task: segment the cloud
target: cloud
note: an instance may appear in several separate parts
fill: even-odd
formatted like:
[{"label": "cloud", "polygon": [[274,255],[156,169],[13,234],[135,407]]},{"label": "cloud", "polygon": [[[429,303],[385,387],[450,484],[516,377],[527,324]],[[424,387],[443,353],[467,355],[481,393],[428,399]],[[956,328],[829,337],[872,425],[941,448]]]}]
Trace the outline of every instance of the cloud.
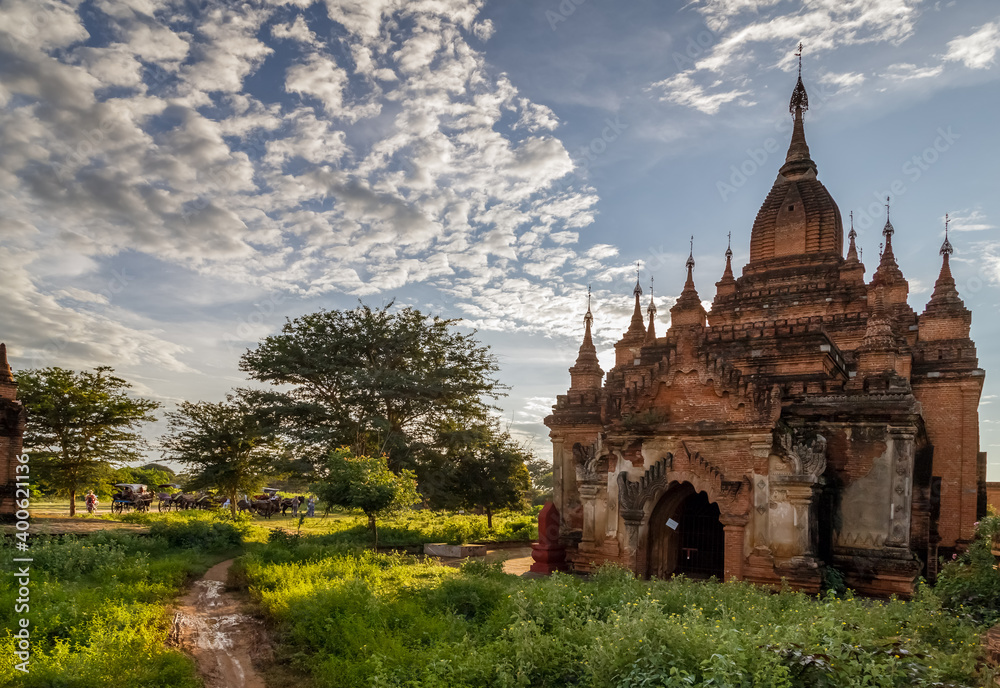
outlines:
[{"label": "cloud", "polygon": [[851,89],[865,82],[865,76],[860,73],[853,72],[839,73],[826,72],[819,77],[819,83],[835,86],[841,89]]},{"label": "cloud", "polygon": [[281,39],[288,39],[310,45],[316,45],[317,38],[315,33],[310,30],[303,16],[298,14],[293,22],[282,24],[276,24],[271,27],[271,34],[274,38]]},{"label": "cloud", "polygon": [[950,215],[950,230],[958,232],[977,231],[987,230],[996,228],[980,210],[975,209],[973,210],[963,210]]},{"label": "cloud", "polygon": [[648,89],[661,91],[660,100],[695,109],[706,114],[716,114],[722,105],[730,102],[737,101],[744,105],[752,105],[754,102],[740,97],[750,94],[748,90],[724,90],[713,93],[708,92],[709,88],[716,88],[722,84],[722,80],[716,80],[707,87],[695,83],[691,71],[681,73],[669,78],[652,84]]},{"label": "cloud", "polygon": [[[777,0],[696,0],[688,5],[702,15],[710,31],[711,41],[693,59],[691,66],[671,76],[650,84],[649,91],[659,92],[661,100],[697,110],[706,114],[714,114],[730,102],[747,108],[756,102],[746,97],[751,91],[745,87],[755,69],[767,68],[794,69],[793,46],[802,41],[809,55],[816,55],[853,45],[886,42],[897,46],[912,35],[920,12],[920,0],[847,0],[840,2],[808,2],[798,5],[782,3]],[[860,84],[865,77],[859,73],[825,74],[820,81],[846,89]],[[678,64],[690,64],[692,60],[681,59]]]},{"label": "cloud", "polygon": [[960,36],[950,41],[947,45],[948,50],[943,59],[947,61],[960,61],[967,67],[971,69],[987,69],[994,64],[996,55],[1000,47],[1000,22],[988,22],[968,36]]},{"label": "cloud", "polygon": [[917,67],[916,65],[908,63],[897,63],[886,68],[886,72],[882,76],[890,81],[903,82],[918,79],[932,78],[940,75],[943,71],[943,66],[939,65],[931,67]]}]

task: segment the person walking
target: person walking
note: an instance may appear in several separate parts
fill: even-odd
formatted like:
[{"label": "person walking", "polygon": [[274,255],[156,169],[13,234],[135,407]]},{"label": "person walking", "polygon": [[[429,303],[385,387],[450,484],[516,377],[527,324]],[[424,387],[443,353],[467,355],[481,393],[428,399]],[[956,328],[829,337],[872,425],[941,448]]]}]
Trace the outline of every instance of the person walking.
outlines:
[{"label": "person walking", "polygon": [[88,514],[94,514],[98,503],[98,500],[93,490],[90,490],[87,495],[85,500]]},{"label": "person walking", "polygon": [[308,501],[307,506],[307,517],[315,517],[315,506],[316,500],[315,496],[311,496]]}]

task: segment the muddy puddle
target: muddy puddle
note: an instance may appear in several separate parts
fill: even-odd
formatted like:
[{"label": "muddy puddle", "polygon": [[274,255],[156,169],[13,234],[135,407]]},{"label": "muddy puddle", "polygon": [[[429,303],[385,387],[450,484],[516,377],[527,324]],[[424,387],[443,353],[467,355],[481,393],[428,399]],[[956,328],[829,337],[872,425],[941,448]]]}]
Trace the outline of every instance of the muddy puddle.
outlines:
[{"label": "muddy puddle", "polygon": [[194,583],[190,591],[180,602],[175,614],[171,634],[172,643],[194,658],[207,688],[265,688],[265,684],[253,666],[253,659],[259,659],[268,646],[261,623],[242,612],[243,600],[237,593],[226,591],[225,580],[232,560],[221,563],[209,570],[202,579]]}]

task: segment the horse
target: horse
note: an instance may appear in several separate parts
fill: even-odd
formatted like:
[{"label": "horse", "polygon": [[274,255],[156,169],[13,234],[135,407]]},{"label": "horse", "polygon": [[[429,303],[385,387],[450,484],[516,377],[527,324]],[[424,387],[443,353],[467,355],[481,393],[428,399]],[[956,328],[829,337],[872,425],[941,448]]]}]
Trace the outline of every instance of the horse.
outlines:
[{"label": "horse", "polygon": [[251,504],[251,508],[258,514],[269,520],[272,515],[278,512],[280,508],[276,501],[272,500],[254,500]]},{"label": "horse", "polygon": [[281,514],[284,516],[287,510],[291,507],[293,516],[297,516],[297,512],[300,506],[307,501],[305,497],[300,495],[292,498],[286,498],[281,501]]}]

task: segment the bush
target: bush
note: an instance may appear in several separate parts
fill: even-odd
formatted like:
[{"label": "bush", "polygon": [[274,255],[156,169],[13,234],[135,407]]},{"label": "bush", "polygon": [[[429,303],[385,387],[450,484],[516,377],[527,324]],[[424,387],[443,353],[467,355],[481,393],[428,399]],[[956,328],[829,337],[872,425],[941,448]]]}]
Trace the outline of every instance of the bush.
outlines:
[{"label": "bush", "polygon": [[967,614],[980,623],[994,624],[1000,622],[1000,573],[996,559],[991,551],[994,536],[1000,531],[1000,516],[988,516],[979,523],[973,540],[968,551],[953,561],[944,564],[937,580],[936,589],[945,607],[956,613]]},{"label": "bush", "polygon": [[216,551],[237,547],[252,539],[264,539],[265,530],[261,527],[253,524],[252,517],[248,514],[238,514],[235,521],[228,512],[220,511],[190,510],[165,514],[157,513],[132,513],[124,515],[119,519],[123,522],[149,526],[151,535],[161,539],[170,547]]},{"label": "bush", "polygon": [[[165,540],[132,534],[106,531],[87,537],[70,536],[33,539],[31,551],[31,671],[27,675],[14,669],[15,640],[10,631],[17,625],[14,600],[18,596],[13,575],[0,578],[0,648],[0,684],[31,688],[113,686],[197,688],[201,683],[190,658],[165,646],[171,619],[166,606],[177,594],[187,578],[208,568],[205,558],[198,552],[170,550]],[[19,556],[11,547],[0,549],[0,566],[6,573],[16,569],[12,558]]]},{"label": "bush", "polygon": [[253,597],[276,626],[281,672],[308,680],[315,686],[584,686],[732,686],[786,688],[797,686],[847,686],[978,685],[979,627],[946,611],[934,591],[924,585],[913,602],[858,600],[850,594],[817,598],[789,591],[773,593],[746,583],[693,582],[680,577],[669,581],[640,581],[621,567],[603,566],[587,582],[562,573],[534,581],[504,574],[499,564],[468,563],[460,570],[428,564],[412,557],[324,549],[303,539],[292,551],[275,542],[243,558],[241,571]]},{"label": "bush", "polygon": [[[494,531],[488,531],[486,516],[429,511],[412,511],[396,517],[383,519],[379,523],[379,545],[394,547],[423,544],[429,542],[444,542],[450,544],[460,544],[473,542],[520,541],[529,542],[537,537],[537,517],[506,512],[494,515]],[[370,542],[370,535],[367,529],[367,519],[359,515],[335,520],[325,541],[332,543],[355,544],[363,545]]]}]

